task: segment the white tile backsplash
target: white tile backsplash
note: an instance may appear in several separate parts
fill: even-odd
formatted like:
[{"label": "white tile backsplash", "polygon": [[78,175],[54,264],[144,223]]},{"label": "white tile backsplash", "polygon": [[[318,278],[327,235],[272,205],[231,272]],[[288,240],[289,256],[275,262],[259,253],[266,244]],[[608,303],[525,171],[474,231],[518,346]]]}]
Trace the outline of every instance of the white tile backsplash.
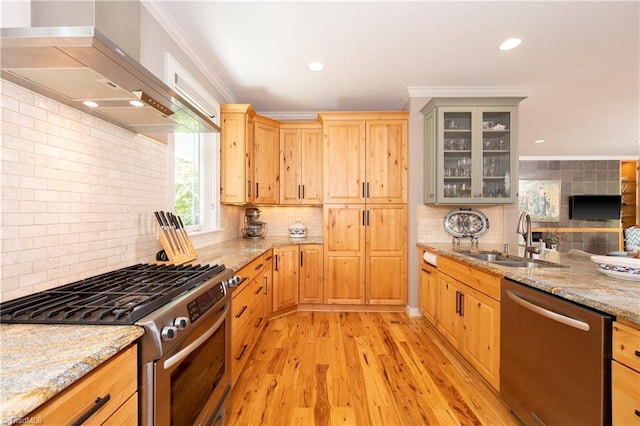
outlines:
[{"label": "white tile backsplash", "polygon": [[[417,204],[417,242],[448,243],[452,241],[452,236],[448,233],[444,227],[444,217],[451,209],[460,207],[448,206],[436,206]],[[504,233],[504,207],[500,206],[475,206],[474,209],[478,210],[485,214],[489,221],[489,231],[479,238],[479,244],[503,244],[505,236]],[[461,244],[470,244],[470,239],[462,239]]]},{"label": "white tile backsplash", "polygon": [[149,262],[161,247],[156,238],[156,228],[151,212],[165,209],[167,146],[143,136],[137,135],[10,83],[2,79],[2,137],[1,146],[2,220],[0,240],[2,244],[1,272],[2,276],[2,301],[64,284],[82,278],[140,262]]}]

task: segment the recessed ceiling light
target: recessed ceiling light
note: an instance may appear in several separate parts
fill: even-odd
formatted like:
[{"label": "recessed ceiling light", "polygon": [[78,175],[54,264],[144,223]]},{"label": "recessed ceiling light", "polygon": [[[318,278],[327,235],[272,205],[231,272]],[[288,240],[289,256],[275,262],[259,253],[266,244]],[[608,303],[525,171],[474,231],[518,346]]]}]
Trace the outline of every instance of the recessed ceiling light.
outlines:
[{"label": "recessed ceiling light", "polygon": [[93,108],[95,108],[99,106],[96,102],[92,101],[84,101],[83,104],[88,107]]},{"label": "recessed ceiling light", "polygon": [[543,139],[539,139],[537,140],[536,140],[532,143],[537,144],[543,143],[546,141]]},{"label": "recessed ceiling light", "polygon": [[313,61],[308,64],[308,68],[313,71],[320,71],[324,68],[324,64],[322,62],[318,61]]},{"label": "recessed ceiling light", "polygon": [[520,45],[522,41],[521,39],[517,38],[510,38],[501,43],[499,47],[499,50],[505,51],[510,50]]},{"label": "recessed ceiling light", "polygon": [[135,107],[140,107],[144,106],[144,103],[140,101],[136,100],[131,100],[133,101],[129,101],[130,104]]}]

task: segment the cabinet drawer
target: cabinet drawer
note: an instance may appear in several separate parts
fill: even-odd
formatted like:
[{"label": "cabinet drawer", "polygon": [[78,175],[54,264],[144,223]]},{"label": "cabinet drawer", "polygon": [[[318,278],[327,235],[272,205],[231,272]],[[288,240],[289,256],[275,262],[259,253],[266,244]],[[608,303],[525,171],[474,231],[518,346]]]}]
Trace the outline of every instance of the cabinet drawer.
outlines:
[{"label": "cabinet drawer", "polygon": [[232,338],[231,360],[232,386],[236,383],[238,377],[242,371],[257,341],[266,321],[264,305],[262,310],[256,309],[251,316],[248,316],[242,327],[238,328]]},{"label": "cabinet drawer", "polygon": [[265,315],[266,305],[266,297],[264,293],[264,284],[259,277],[251,282],[248,287],[244,288],[238,296],[232,300],[232,331],[234,338],[241,329],[243,329],[256,315],[259,317]]},{"label": "cabinet drawer", "polygon": [[242,289],[243,285],[247,284],[260,273],[272,258],[272,250],[269,250],[264,253],[239,270],[237,274],[238,275],[243,278],[246,278],[246,281],[234,292],[232,297],[236,298],[238,290]]},{"label": "cabinet drawer", "polygon": [[111,426],[134,425],[138,424],[138,393],[136,392],[112,415],[104,422],[102,426]]},{"label": "cabinet drawer", "polygon": [[612,363],[612,415],[613,425],[640,425],[640,373],[637,372],[621,364],[614,360]]},{"label": "cabinet drawer", "polygon": [[100,407],[84,424],[88,425],[101,424],[119,409],[137,390],[137,346],[133,345],[106,362],[60,394],[31,413],[27,417],[43,419],[44,424],[70,424],[77,420],[95,406],[97,398],[105,398],[108,394],[109,400]]},{"label": "cabinet drawer", "polygon": [[498,277],[475,268],[452,260],[441,256],[438,259],[438,270],[493,298],[494,299],[500,301],[500,285],[501,279]]},{"label": "cabinet drawer", "polygon": [[635,329],[619,322],[613,322],[613,358],[621,363],[626,365],[640,372],[640,330]]}]

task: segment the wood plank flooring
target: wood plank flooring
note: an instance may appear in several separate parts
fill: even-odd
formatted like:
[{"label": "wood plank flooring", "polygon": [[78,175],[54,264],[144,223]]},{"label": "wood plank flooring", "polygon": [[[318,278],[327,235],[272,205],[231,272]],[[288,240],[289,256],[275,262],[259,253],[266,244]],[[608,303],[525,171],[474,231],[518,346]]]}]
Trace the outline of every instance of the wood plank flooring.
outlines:
[{"label": "wood plank flooring", "polygon": [[227,425],[382,425],[452,425],[457,424],[518,425],[519,421],[510,413],[497,394],[423,318],[408,318],[404,313],[342,312],[297,312],[273,319],[268,323],[232,393],[232,407],[227,416]]}]

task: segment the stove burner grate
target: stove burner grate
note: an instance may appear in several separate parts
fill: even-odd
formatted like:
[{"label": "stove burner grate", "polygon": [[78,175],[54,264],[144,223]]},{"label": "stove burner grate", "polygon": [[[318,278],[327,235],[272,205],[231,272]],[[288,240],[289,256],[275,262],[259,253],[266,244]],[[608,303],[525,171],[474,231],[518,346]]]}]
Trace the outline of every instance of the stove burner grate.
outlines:
[{"label": "stove burner grate", "polygon": [[186,266],[139,264],[78,281],[56,288],[5,302],[0,305],[0,323],[67,324],[85,324],[118,325],[134,324],[138,320],[182,294],[222,273],[225,269],[224,265],[206,265]]}]

